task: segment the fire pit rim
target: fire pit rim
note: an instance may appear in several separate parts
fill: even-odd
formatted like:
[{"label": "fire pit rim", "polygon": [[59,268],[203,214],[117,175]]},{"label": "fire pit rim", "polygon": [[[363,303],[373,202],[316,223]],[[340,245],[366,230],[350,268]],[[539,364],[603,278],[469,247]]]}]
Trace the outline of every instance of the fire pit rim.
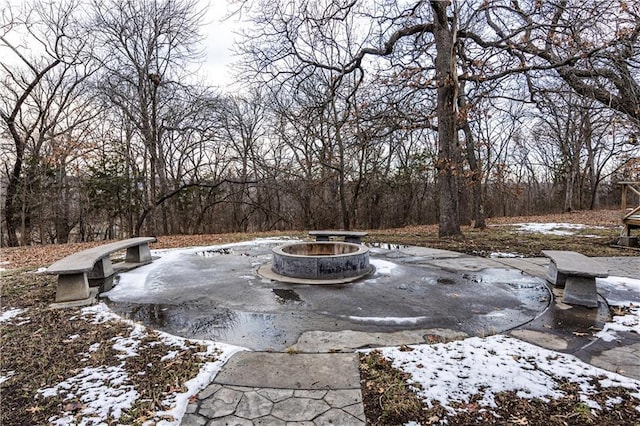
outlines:
[{"label": "fire pit rim", "polygon": [[[368,275],[373,270],[369,262],[369,248],[358,244],[343,242],[308,242],[302,241],[278,246],[272,249],[272,261],[270,269],[272,274],[283,279],[275,279],[281,281],[301,280],[303,281],[312,280],[320,282],[337,282],[335,281],[350,282],[355,279]],[[315,253],[309,249],[310,254],[300,253],[294,254],[284,250],[293,247],[306,245],[319,247],[335,246],[334,251],[339,251],[339,247],[345,247],[352,251],[345,253],[339,253],[331,254],[331,248],[328,255],[320,250]]]},{"label": "fire pit rim", "polygon": [[[318,257],[322,258],[333,257],[355,256],[360,255],[369,251],[368,247],[359,244],[337,241],[313,241],[311,242],[304,241],[300,242],[289,243],[272,248],[273,253],[281,254],[286,256],[307,258]],[[356,249],[347,253],[329,254],[326,255],[322,254],[304,254],[290,253],[283,250],[286,248],[299,245],[335,245],[348,246]]]}]

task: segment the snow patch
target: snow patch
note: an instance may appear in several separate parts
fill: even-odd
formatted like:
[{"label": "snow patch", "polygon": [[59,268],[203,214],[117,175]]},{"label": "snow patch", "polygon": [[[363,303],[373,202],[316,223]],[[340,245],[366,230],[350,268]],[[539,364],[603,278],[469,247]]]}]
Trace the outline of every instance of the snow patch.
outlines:
[{"label": "snow patch", "polygon": [[[170,347],[184,349],[191,345],[196,344],[202,345],[204,349],[199,355],[204,356],[215,355],[216,361],[204,363],[197,376],[185,383],[187,391],[182,393],[175,392],[168,396],[163,402],[172,409],[156,413],[156,415],[175,419],[171,421],[163,420],[157,424],[166,426],[179,425],[189,403],[189,399],[209,384],[231,356],[237,352],[247,350],[244,348],[207,340],[187,339],[160,331],[154,330],[158,337],[158,344],[164,344]],[[127,323],[133,327],[130,336],[113,339],[115,349],[122,353],[117,356],[124,360],[129,357],[137,356],[136,350],[139,345],[139,340],[147,336],[145,327],[129,320],[123,319],[109,309],[107,305],[102,303],[81,309],[83,316],[93,316],[93,322],[98,324],[115,320]],[[173,349],[168,351],[163,360],[175,357],[177,352]],[[93,350],[97,350],[98,346]]]},{"label": "snow patch", "polygon": [[430,406],[435,400],[452,412],[451,402],[468,403],[473,395],[480,395],[479,404],[486,407],[495,407],[494,394],[504,391],[515,391],[519,397],[548,399],[561,397],[563,393],[558,386],[561,379],[566,379],[580,386],[582,401],[592,407],[598,405],[588,397],[598,392],[597,388],[589,382],[596,379],[602,387],[621,386],[637,392],[632,396],[640,398],[640,381],[632,379],[591,366],[573,356],[554,352],[502,335],[483,338],[476,337],[448,343],[429,345],[412,345],[413,350],[408,351],[397,348],[384,348],[380,350],[386,358],[391,360],[394,367],[410,374],[409,384],[420,384],[422,388],[418,393]]},{"label": "snow patch", "polygon": [[377,259],[370,259],[370,263],[376,268],[376,274],[387,275],[391,275],[393,270],[399,265],[385,260]]},{"label": "snow patch", "polygon": [[[107,367],[101,366],[93,368],[86,367],[78,374],[57,384],[52,387],[39,390],[38,393],[44,398],[62,394],[64,401],[77,398],[85,405],[80,412],[82,420],[78,425],[87,425],[106,420],[110,416],[117,420],[122,414],[123,410],[130,409],[139,396],[130,381],[126,372],[122,367],[111,366]],[[48,420],[55,425],[69,425],[69,413],[65,413],[60,417],[54,417]]]},{"label": "snow patch", "polygon": [[13,309],[9,309],[5,311],[0,314],[0,323],[8,321],[27,311],[25,309],[17,308]]},{"label": "snow patch", "polygon": [[618,339],[618,333],[628,333],[630,332],[640,334],[640,306],[636,306],[630,308],[630,313],[626,315],[619,315],[613,316],[612,321],[605,324],[602,330],[598,332],[596,336],[607,342],[613,341]]},{"label": "snow patch", "polygon": [[5,382],[11,378],[11,377],[15,375],[15,371],[8,371],[6,374],[6,376],[0,376],[0,384],[4,383]]},{"label": "snow patch", "polygon": [[598,229],[604,229],[603,227],[597,226],[589,226],[581,224],[565,223],[517,223],[510,225],[515,227],[518,232],[539,233],[553,235],[565,236],[568,235],[574,235],[578,230],[587,228]]},{"label": "snow patch", "polygon": [[524,257],[523,255],[515,253],[505,252],[493,252],[489,254],[489,258],[520,258]]},{"label": "snow patch", "polygon": [[428,318],[429,317],[424,316],[412,317],[368,317],[352,316],[348,316],[348,319],[358,322],[362,322],[380,324],[391,324],[395,325],[410,324],[416,324]]}]

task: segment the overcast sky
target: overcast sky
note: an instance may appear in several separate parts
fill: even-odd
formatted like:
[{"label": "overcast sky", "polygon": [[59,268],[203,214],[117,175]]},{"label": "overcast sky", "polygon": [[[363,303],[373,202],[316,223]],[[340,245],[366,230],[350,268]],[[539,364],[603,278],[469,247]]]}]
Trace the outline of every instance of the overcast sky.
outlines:
[{"label": "overcast sky", "polygon": [[203,29],[206,57],[205,62],[199,71],[206,77],[207,82],[223,89],[234,81],[233,76],[230,66],[235,59],[232,53],[233,44],[234,40],[238,38],[234,33],[240,27],[239,19],[235,17],[225,20],[228,13],[228,9],[227,0],[212,0],[209,6]]},{"label": "overcast sky", "polygon": [[[205,78],[206,83],[223,89],[234,81],[230,66],[235,59],[232,54],[233,42],[238,38],[234,33],[240,25],[238,16],[226,19],[229,13],[228,0],[200,0],[203,8],[208,4],[207,12],[203,22],[202,32],[204,38],[202,47],[205,53],[204,63],[198,67],[199,74]],[[19,7],[23,4],[23,0],[0,0],[0,14],[5,6]],[[3,61],[13,62],[19,59],[4,49],[0,48],[0,55]]]}]

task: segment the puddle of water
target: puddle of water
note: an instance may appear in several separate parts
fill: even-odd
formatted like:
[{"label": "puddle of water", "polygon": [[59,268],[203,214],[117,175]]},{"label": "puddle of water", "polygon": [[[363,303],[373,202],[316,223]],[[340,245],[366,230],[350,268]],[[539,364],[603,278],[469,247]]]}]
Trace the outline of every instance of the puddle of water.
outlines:
[{"label": "puddle of water", "polygon": [[286,333],[275,325],[276,316],[272,314],[237,311],[220,307],[205,309],[201,306],[193,305],[135,304],[119,304],[111,306],[113,310],[124,318],[143,323],[157,329],[173,334],[202,339],[206,339],[229,342],[237,345],[255,347],[258,343],[260,349],[269,349],[272,345],[286,342]]},{"label": "puddle of water", "polygon": [[278,303],[282,304],[286,304],[292,302],[302,302],[302,300],[297,292],[293,290],[289,289],[279,289],[275,288],[271,290],[277,297]]},{"label": "puddle of water", "polygon": [[448,278],[437,277],[437,282],[438,284],[447,285],[452,285],[457,284],[455,280]]}]

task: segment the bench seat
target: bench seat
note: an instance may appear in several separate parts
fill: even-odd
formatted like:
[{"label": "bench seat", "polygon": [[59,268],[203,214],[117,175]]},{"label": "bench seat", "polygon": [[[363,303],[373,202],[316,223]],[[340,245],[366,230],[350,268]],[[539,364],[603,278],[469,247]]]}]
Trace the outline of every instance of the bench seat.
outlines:
[{"label": "bench seat", "polygon": [[347,242],[361,244],[361,239],[369,234],[366,232],[352,231],[330,230],[319,230],[315,231],[309,231],[309,236],[315,236],[317,241],[329,241],[330,237],[344,237],[346,243]]},{"label": "bench seat", "polygon": [[604,278],[608,276],[608,270],[596,260],[588,257],[576,252],[568,251],[543,250],[542,254],[551,260],[546,278],[551,283],[558,287],[564,287],[563,302],[569,304],[576,304],[591,307],[597,307],[597,299],[596,278]]},{"label": "bench seat", "polygon": [[46,269],[47,274],[58,274],[58,282],[56,292],[56,302],[72,302],[90,299],[89,279],[102,279],[114,275],[114,270],[109,256],[115,252],[126,249],[125,262],[133,266],[137,266],[152,262],[149,247],[149,243],[157,241],[155,237],[138,237],[114,242],[83,250],[68,256],[54,263]]}]

